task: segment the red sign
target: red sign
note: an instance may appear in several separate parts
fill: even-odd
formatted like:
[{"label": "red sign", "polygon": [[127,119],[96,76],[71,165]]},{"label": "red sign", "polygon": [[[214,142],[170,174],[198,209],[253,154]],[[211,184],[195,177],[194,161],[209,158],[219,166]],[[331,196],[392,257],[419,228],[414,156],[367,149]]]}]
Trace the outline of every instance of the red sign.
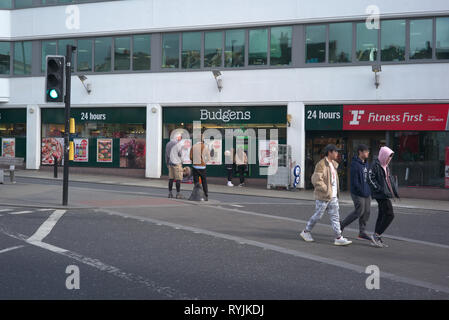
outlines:
[{"label": "red sign", "polygon": [[445,187],[448,188],[449,188],[449,147],[446,147],[445,150],[445,183]]},{"label": "red sign", "polygon": [[343,111],[343,130],[399,130],[422,131],[442,131],[449,130],[449,104],[421,104],[419,105],[345,105]]}]

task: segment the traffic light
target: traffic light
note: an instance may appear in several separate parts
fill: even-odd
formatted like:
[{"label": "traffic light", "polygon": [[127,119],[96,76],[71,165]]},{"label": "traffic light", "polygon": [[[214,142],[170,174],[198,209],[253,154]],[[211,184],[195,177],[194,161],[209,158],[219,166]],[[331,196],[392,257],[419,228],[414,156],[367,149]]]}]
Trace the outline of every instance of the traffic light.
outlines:
[{"label": "traffic light", "polygon": [[64,102],[65,88],[65,56],[48,55],[50,56],[46,56],[46,102]]}]

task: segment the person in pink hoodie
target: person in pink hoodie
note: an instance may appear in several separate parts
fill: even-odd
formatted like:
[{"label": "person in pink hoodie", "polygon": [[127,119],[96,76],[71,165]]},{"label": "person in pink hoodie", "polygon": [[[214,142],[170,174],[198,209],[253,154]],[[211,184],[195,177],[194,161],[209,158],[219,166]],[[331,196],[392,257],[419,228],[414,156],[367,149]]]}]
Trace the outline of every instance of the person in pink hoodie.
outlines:
[{"label": "person in pink hoodie", "polygon": [[378,203],[378,216],[375,228],[375,232],[372,236],[373,244],[379,247],[389,247],[383,240],[381,236],[390,225],[394,218],[394,212],[391,200],[390,199],[395,197],[399,198],[396,181],[391,174],[389,165],[395,153],[388,147],[384,146],[380,150],[378,158],[374,163],[369,172],[369,177],[368,181],[371,189],[372,196]]}]

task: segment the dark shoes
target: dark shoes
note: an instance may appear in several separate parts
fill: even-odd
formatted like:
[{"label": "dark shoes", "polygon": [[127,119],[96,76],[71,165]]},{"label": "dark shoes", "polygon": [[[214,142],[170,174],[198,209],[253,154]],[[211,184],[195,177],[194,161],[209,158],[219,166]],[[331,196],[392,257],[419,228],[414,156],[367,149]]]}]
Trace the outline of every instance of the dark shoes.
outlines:
[{"label": "dark shoes", "polygon": [[173,198],[173,194],[174,193],[170,192],[169,191],[168,198]]},{"label": "dark shoes", "polygon": [[366,240],[370,241],[372,240],[370,236],[364,232],[360,232],[362,233],[359,233],[358,238],[362,240]]}]

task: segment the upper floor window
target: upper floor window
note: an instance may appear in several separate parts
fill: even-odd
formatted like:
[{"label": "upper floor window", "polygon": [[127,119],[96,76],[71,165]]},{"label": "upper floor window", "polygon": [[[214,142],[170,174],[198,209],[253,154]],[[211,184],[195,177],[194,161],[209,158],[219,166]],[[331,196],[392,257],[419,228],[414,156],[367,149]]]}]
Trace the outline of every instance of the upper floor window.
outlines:
[{"label": "upper floor window", "polygon": [[131,39],[128,35],[127,37],[116,37],[114,40],[114,70],[130,70],[131,66],[131,61],[130,57],[131,51]]},{"label": "upper floor window", "polygon": [[446,17],[442,18],[436,18],[436,58],[439,59],[449,59],[449,17]]},{"label": "upper floor window", "polygon": [[13,67],[15,75],[31,75],[32,50],[32,41],[21,41],[14,43],[14,52]]},{"label": "upper floor window", "polygon": [[405,61],[406,34],[406,20],[385,20],[381,22],[381,61]]},{"label": "upper floor window", "polygon": [[268,39],[268,29],[254,29],[249,31],[249,49],[248,53],[249,59],[249,65],[267,65]]},{"label": "upper floor window", "polygon": [[33,6],[33,0],[15,0],[14,3],[15,8],[19,8],[17,9],[31,7]]},{"label": "upper floor window", "polygon": [[334,23],[329,25],[329,63],[348,63],[352,61],[352,47],[353,49],[352,36],[353,31],[352,23]]},{"label": "upper floor window", "polygon": [[163,34],[162,41],[162,68],[179,68],[179,33],[172,33],[168,34]]},{"label": "upper floor window", "polygon": [[270,37],[271,35],[270,44],[270,66],[286,65],[290,65],[292,61],[292,27],[288,26],[284,26],[280,27],[272,27]]},{"label": "upper floor window", "polygon": [[0,42],[0,74],[10,74],[10,58],[11,56],[10,51],[11,49],[10,42]]},{"label": "upper floor window", "polygon": [[11,9],[12,7],[12,0],[0,0],[0,9]]},{"label": "upper floor window", "polygon": [[[41,46],[42,60],[41,71],[44,72],[45,72],[46,68],[46,56],[49,55],[56,55],[57,53],[57,41],[55,40],[52,40],[48,41],[43,41]],[[63,55],[65,54],[63,53],[62,53]]]},{"label": "upper floor window", "polygon": [[95,38],[95,51],[94,72],[107,72],[111,71],[111,62],[112,38],[110,37]]},{"label": "upper floor window", "polygon": [[199,69],[201,65],[201,32],[187,32],[182,34],[182,68],[187,69]]},{"label": "upper floor window", "polygon": [[433,19],[417,19],[410,21],[410,59],[432,59],[433,49],[433,42],[432,38],[433,32]]},{"label": "upper floor window", "polygon": [[134,35],[133,38],[133,70],[147,70],[151,69],[151,35]]},{"label": "upper floor window", "polygon": [[225,33],[225,67],[243,67],[245,64],[245,32],[244,28],[239,30],[227,30]]},{"label": "upper floor window", "polygon": [[222,62],[223,40],[223,31],[219,31],[215,32],[204,32],[204,67],[209,68],[214,67],[218,67],[222,66]]},{"label": "upper floor window", "polygon": [[311,25],[306,27],[306,63],[320,63],[325,62],[326,58],[326,25]]},{"label": "upper floor window", "polygon": [[366,22],[356,23],[356,61],[377,61],[378,43],[378,29],[371,29],[367,28]]},{"label": "upper floor window", "polygon": [[92,47],[93,43],[92,39],[79,39],[77,42],[77,70],[83,72],[87,72],[92,71]]}]

